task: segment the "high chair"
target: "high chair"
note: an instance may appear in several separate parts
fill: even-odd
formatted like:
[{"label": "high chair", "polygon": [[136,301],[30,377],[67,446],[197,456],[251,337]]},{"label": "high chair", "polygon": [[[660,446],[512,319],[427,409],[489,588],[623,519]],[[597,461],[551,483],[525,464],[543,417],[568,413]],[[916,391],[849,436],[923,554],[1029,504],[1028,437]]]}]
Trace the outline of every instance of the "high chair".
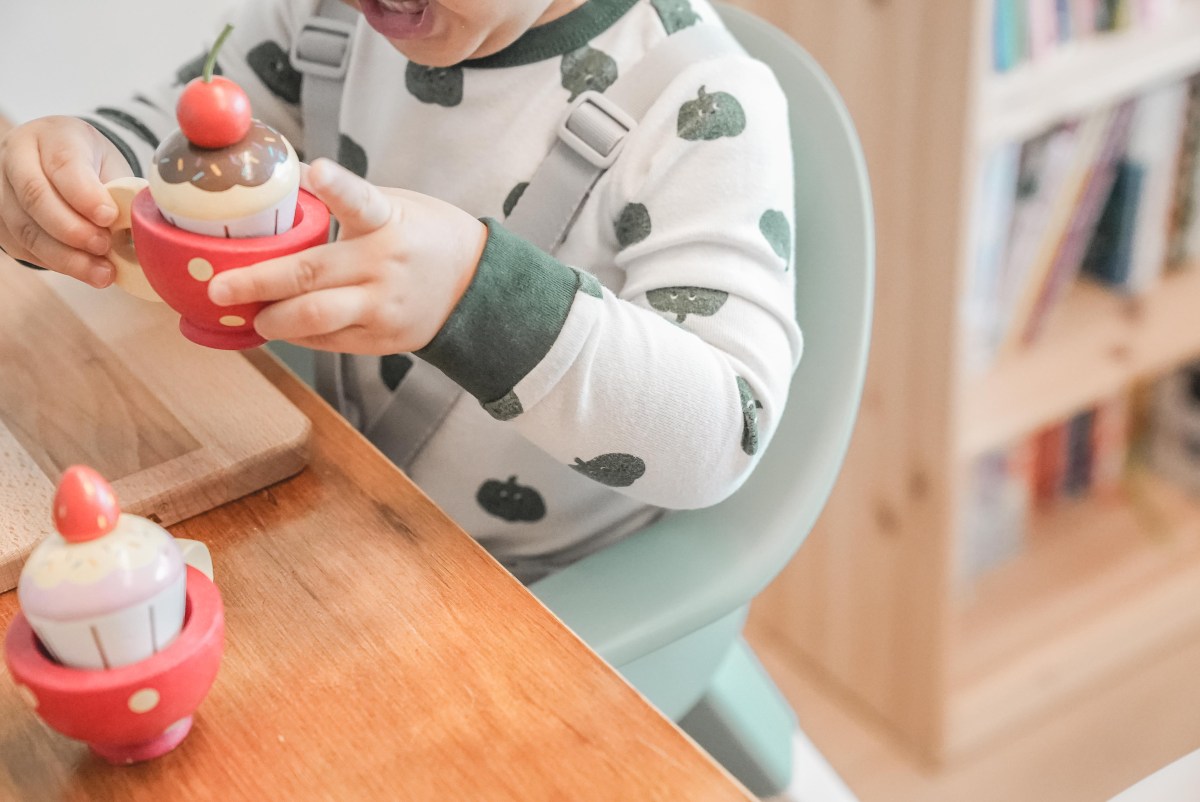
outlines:
[{"label": "high chair", "polygon": [[839,473],[856,417],[867,361],[874,288],[874,227],[868,177],[856,130],[836,89],[817,63],[792,39],[765,21],[732,6],[717,4],[724,21],[748,52],[773,68],[789,99],[795,159],[796,201],[795,257],[797,317],[805,338],[805,351],[792,385],[788,405],[770,446],[747,483],[729,499],[709,509],[674,513],[633,536],[533,584],[530,589],[576,633],[749,788],[762,797],[781,792],[791,781],[793,736],[799,737],[795,716],[740,635],[750,602],[786,564],[815,524]]}]

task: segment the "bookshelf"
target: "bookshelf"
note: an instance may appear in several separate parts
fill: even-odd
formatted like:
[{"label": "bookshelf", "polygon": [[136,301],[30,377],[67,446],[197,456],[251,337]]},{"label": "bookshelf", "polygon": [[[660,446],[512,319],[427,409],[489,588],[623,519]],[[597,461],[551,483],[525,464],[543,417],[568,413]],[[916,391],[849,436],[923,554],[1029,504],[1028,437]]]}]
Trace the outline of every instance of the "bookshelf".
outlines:
[{"label": "bookshelf", "polygon": [[1041,339],[1022,352],[1001,358],[992,369],[963,388],[963,424],[959,439],[960,459],[967,460],[1006,443],[1048,421],[1065,418],[1141,379],[1153,378],[1200,355],[1200,325],[1196,325],[1200,301],[1200,266],[1194,265],[1162,279],[1144,295],[1124,297],[1090,282],[1079,282],[1051,320]]},{"label": "bookshelf", "polygon": [[963,371],[962,297],[971,264],[971,217],[986,153],[999,142],[1026,139],[1061,121],[1125,100],[1156,84],[1200,72],[1200,0],[1183,0],[1168,24],[1071,42],[1042,59],[997,75],[991,68],[992,0],[881,2],[874,0],[738,0],[796,37],[832,75],[857,122],[871,172],[877,212],[878,268],[875,332],[861,415],[841,479],[818,526],[793,562],[758,601],[757,617],[775,644],[819,673],[842,699],[933,762],[954,762],[1037,718],[1045,719],[1107,677],[1150,661],[1168,643],[1200,638],[1200,500],[1145,471],[1130,478],[1128,492],[1067,503],[1033,517],[1023,552],[968,583],[957,572],[957,535],[965,478],[977,456],[1097,403],[1133,382],[1162,376],[1200,355],[1200,264],[1165,276],[1146,293],[1129,298],[1079,280],[1033,345],[1005,354],[981,376]]},{"label": "bookshelf", "polygon": [[1077,116],[1098,107],[1115,103],[1154,82],[1182,78],[1200,71],[1200,6],[1185,1],[1173,15],[1169,24],[1134,30],[1069,43],[1043,61],[1025,63],[1005,73],[984,72],[978,87],[978,124],[975,131],[981,146],[1027,138],[1059,120]]}]

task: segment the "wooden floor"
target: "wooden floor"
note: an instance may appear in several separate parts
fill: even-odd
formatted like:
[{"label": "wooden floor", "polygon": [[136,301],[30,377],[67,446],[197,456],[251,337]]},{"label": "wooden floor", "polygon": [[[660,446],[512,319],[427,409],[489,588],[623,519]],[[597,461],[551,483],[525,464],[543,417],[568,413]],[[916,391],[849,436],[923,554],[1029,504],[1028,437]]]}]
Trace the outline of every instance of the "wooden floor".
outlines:
[{"label": "wooden floor", "polygon": [[788,654],[772,639],[768,625],[752,613],[746,637],[795,709],[806,732],[864,802],[1102,802],[1177,758],[1200,748],[1200,634],[1093,689],[1082,698],[955,765],[934,772],[898,747],[881,727],[811,671],[794,655]]}]

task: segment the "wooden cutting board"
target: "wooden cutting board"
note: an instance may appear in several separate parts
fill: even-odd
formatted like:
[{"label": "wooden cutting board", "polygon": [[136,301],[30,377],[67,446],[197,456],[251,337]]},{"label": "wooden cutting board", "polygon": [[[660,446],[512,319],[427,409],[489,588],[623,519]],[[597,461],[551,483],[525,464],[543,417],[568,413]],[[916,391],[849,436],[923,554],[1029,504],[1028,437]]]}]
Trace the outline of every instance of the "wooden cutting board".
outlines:
[{"label": "wooden cutting board", "polygon": [[117,289],[99,291],[62,276],[29,270],[0,254],[0,592],[14,588],[27,552],[51,530],[51,502],[55,483],[64,468],[75,463],[89,464],[111,481],[123,510],[152,518],[169,525],[255,491],[300,471],[306,463],[311,422],[238,353],[212,350],[192,344],[177,332],[177,315],[163,305],[136,300]]}]

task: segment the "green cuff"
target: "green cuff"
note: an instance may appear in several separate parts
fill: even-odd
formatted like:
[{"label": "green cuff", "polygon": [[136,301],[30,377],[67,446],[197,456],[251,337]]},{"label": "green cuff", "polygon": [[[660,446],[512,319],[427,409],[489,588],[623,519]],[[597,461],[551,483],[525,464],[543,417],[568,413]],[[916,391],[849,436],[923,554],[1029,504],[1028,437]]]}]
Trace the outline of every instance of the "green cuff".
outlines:
[{"label": "green cuff", "polygon": [[485,405],[501,400],[545,357],[559,336],[580,285],[580,274],[489,218],[482,219],[490,231],[476,274],[442,329],[417,355],[436,367]]}]

